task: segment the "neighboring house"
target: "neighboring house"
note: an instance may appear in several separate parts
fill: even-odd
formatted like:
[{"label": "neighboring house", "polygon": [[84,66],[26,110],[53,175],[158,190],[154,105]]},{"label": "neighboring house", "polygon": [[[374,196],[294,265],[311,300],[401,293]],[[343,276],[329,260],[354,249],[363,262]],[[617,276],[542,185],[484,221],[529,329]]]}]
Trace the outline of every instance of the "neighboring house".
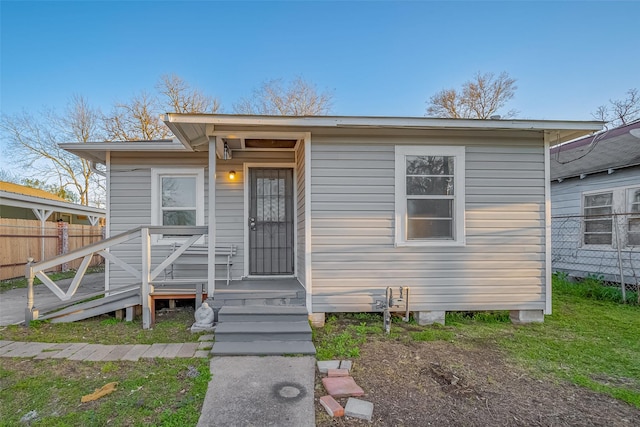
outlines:
[{"label": "neighboring house", "polygon": [[70,224],[97,225],[104,225],[104,220],[106,216],[106,210],[98,208],[75,204],[55,195],[43,190],[7,182],[0,181],[0,218],[9,218],[46,221],[63,221]]},{"label": "neighboring house", "polygon": [[640,120],[629,124],[563,144],[551,148],[551,181],[553,228],[553,269],[578,277],[594,275],[609,281],[620,282],[620,268],[627,284],[637,283],[640,272]]},{"label": "neighboring house", "polygon": [[[542,321],[544,313],[551,313],[549,141],[566,141],[601,129],[601,122],[513,120],[485,120],[371,117],[294,117],[168,114],[164,120],[176,137],[177,141],[63,144],[63,148],[82,157],[106,164],[107,178],[108,233],[112,236],[143,225],[206,225],[208,246],[233,245],[237,248],[231,271],[233,288],[241,278],[244,289],[265,286],[264,277],[295,279],[304,290],[307,312],[318,321],[328,312],[379,312],[378,301],[384,300],[386,287],[409,287],[410,307],[420,321],[443,321],[445,311],[511,310],[515,321]],[[140,239],[109,248],[111,256],[140,266]],[[122,268],[110,262],[106,286],[113,289],[133,283]],[[224,282],[212,280],[217,273],[209,251],[208,296],[227,288]],[[154,249],[164,247],[169,254],[176,235],[162,235],[151,241]],[[162,259],[150,259],[157,266]]]}]

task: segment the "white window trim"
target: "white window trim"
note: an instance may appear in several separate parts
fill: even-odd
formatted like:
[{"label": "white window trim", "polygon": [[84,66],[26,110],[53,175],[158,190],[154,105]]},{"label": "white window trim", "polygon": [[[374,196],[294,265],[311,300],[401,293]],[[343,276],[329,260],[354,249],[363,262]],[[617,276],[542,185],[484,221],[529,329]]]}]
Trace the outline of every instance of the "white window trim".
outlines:
[{"label": "white window trim", "polygon": [[[204,168],[151,168],[151,225],[162,225],[162,211],[160,208],[161,194],[161,178],[166,176],[179,177],[196,177],[196,226],[204,226],[204,200],[205,196],[204,189]],[[176,242],[184,241],[186,239],[172,238],[164,238],[159,235],[152,235],[152,243],[162,245],[169,245]]]},{"label": "white window trim", "polygon": [[[608,248],[615,247],[615,231],[614,227],[616,226],[614,219],[613,213],[616,212],[616,192],[611,189],[603,189],[605,190],[583,192],[581,198],[581,212],[580,214],[582,218],[581,241],[582,247],[593,248]],[[586,222],[585,209],[587,209],[585,202],[586,197],[604,194],[607,194],[611,192],[612,198],[611,206],[612,214],[611,216],[612,228],[611,234],[612,244],[589,244],[585,242],[586,226]]]},{"label": "white window trim", "polygon": [[638,217],[632,214],[632,204],[630,196],[634,191],[640,190],[640,186],[626,187],[624,191],[625,205],[625,211],[627,214],[624,226],[624,231],[625,247],[630,248],[636,248],[640,247],[640,245],[634,245],[629,243],[629,223],[632,218],[636,218]]},{"label": "white window trim", "polygon": [[[395,146],[395,247],[412,246],[465,246],[465,146],[417,146]],[[405,159],[407,155],[418,156],[455,156],[454,167],[454,240],[435,239],[411,240],[406,239],[407,220],[406,185],[405,171],[406,173]]]},{"label": "white window trim", "polygon": [[[627,185],[625,186],[610,187],[594,190],[584,191],[581,193],[580,206],[580,215],[584,219],[584,207],[585,196],[607,193],[611,192],[613,194],[612,207],[612,218],[614,213],[622,213],[627,214],[626,220],[622,229],[619,228],[620,233],[620,245],[621,249],[626,249],[637,248],[639,245],[628,245],[628,220],[630,216],[630,209],[628,195],[630,191],[640,189],[639,185]],[[616,249],[615,230],[612,230],[612,244],[584,244],[584,235],[585,225],[583,219],[581,227],[581,234],[580,247],[593,250],[605,250]],[[613,222],[613,227],[619,226],[617,220]]]}]

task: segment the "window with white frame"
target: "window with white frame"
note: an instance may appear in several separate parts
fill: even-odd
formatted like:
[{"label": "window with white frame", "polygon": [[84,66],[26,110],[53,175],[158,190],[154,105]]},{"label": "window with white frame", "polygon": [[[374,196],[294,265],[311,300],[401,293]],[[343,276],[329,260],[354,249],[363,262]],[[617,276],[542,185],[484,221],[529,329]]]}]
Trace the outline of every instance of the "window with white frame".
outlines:
[{"label": "window with white frame", "polygon": [[[191,169],[165,168],[167,169],[152,169],[152,221],[154,225],[175,226],[189,226],[204,225],[204,172],[203,168]],[[163,239],[171,238],[165,235]]]},{"label": "window with white frame", "polygon": [[591,245],[598,244],[611,245],[613,240],[613,222],[612,218],[613,208],[613,192],[604,192],[602,193],[584,195],[583,213],[584,217],[584,229],[583,236],[585,245]]},{"label": "window with white frame", "polygon": [[396,244],[400,246],[407,245],[464,245],[464,182],[465,148],[445,146],[396,146],[395,156],[396,188]]},{"label": "window with white frame", "polygon": [[640,246],[640,188],[627,189],[628,210],[629,216],[627,223],[627,244],[630,246]]}]

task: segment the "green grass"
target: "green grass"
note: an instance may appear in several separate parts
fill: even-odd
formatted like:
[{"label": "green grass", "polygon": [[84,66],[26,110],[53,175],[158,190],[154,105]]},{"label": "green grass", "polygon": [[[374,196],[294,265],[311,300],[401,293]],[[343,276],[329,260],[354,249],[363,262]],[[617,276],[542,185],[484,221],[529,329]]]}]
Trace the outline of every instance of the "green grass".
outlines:
[{"label": "green grass", "polygon": [[542,379],[566,380],[578,385],[612,396],[640,408],[640,307],[635,303],[637,296],[630,292],[628,304],[621,304],[620,290],[610,288],[603,291],[594,279],[572,284],[564,277],[555,275],[554,280],[553,314],[545,317],[544,324],[513,325],[509,320],[508,312],[447,313],[445,326],[419,327],[411,324],[393,323],[390,336],[383,333],[382,316],[368,314],[366,318],[351,314],[328,316],[326,330],[313,330],[318,360],[360,356],[360,346],[369,340],[429,341],[441,340],[450,341],[460,348],[491,345],[504,350],[507,355]]},{"label": "green grass", "polygon": [[[141,360],[137,362],[78,362],[62,360],[5,359],[0,366],[0,426],[30,425],[35,426],[144,425],[175,426],[196,425],[201,411],[201,407],[210,377],[208,359],[163,359]],[[115,392],[92,402],[80,403],[81,397],[113,381],[119,382]],[[37,418],[29,424],[20,423],[21,418],[30,411],[37,411]]]},{"label": "green grass", "polygon": [[[0,294],[13,289],[27,288],[27,280],[24,276],[20,278],[13,279],[2,281],[0,281]],[[64,272],[59,272],[47,273],[48,277],[55,282],[55,281],[72,278],[75,276],[76,272],[75,270],[71,270]],[[86,274],[95,273],[104,271],[104,266],[89,267]],[[43,284],[38,278],[34,278],[34,285],[38,285]]]},{"label": "green grass", "polygon": [[0,327],[0,339],[14,341],[59,342],[83,342],[99,344],[140,344],[195,342],[201,334],[192,334],[189,329],[194,321],[194,314],[192,309],[182,308],[166,314],[157,314],[155,327],[150,330],[143,330],[140,317],[132,322],[120,321],[107,315],[97,317],[74,323],[58,323],[54,324],[47,321],[33,321],[29,327],[15,325]]}]

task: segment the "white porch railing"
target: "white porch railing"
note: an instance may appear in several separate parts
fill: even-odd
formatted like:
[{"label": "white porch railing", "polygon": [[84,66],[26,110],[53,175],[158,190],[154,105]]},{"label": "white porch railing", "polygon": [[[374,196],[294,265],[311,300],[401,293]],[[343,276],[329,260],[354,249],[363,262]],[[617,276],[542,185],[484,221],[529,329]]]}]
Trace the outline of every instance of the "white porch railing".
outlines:
[{"label": "white porch railing", "polygon": [[[143,328],[148,329],[151,324],[151,315],[150,311],[154,280],[181,255],[208,232],[208,227],[204,226],[193,227],[187,226],[145,226],[136,228],[115,236],[54,258],[37,263],[33,263],[33,259],[29,259],[25,275],[28,283],[27,306],[25,314],[25,321],[27,326],[31,320],[37,320],[39,313],[34,298],[34,277],[39,278],[48,289],[62,301],[68,301],[76,294],[93,256],[99,255],[118,266],[131,275],[135,283],[140,285],[143,323]],[[187,237],[186,241],[158,265],[152,269],[151,257],[152,253],[151,238],[153,234],[158,234]],[[57,266],[81,258],[82,261],[68,289],[64,291],[53,281],[48,277],[45,271]],[[139,270],[111,253],[109,249],[139,237],[141,239],[140,266]]]}]

